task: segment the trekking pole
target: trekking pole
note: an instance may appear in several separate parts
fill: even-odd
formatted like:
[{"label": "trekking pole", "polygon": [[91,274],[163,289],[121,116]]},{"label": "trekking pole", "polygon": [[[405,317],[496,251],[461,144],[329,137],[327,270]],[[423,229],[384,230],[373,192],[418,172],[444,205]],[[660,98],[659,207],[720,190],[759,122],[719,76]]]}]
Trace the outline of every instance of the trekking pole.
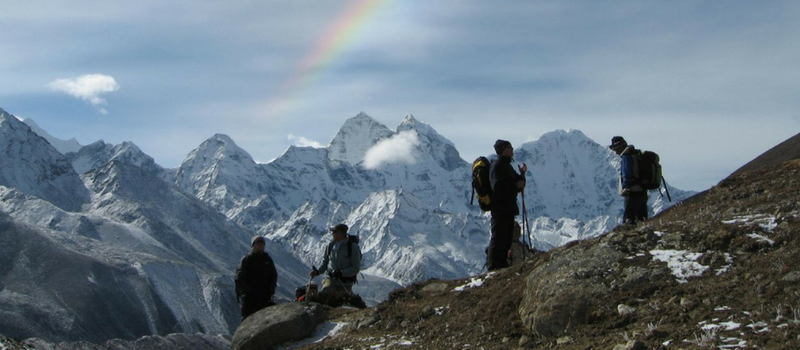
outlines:
[{"label": "trekking pole", "polygon": [[[308,296],[310,289],[310,287],[315,277],[311,277],[311,275],[306,285],[306,294],[304,295]],[[316,267],[312,265],[312,271],[317,271]]]},{"label": "trekking pole", "polygon": [[666,181],[662,175],[662,183],[663,181],[665,191],[667,195],[669,201],[671,202],[671,197],[669,193],[668,187]]},{"label": "trekking pole", "polygon": [[[528,242],[527,246],[528,250],[532,249],[533,245],[531,237],[531,232],[530,227],[528,223],[527,216],[527,210],[525,200],[524,190],[523,188],[522,195],[523,219],[523,229],[527,230],[527,234]],[[525,236],[523,234],[523,241],[524,243],[524,238]]]}]

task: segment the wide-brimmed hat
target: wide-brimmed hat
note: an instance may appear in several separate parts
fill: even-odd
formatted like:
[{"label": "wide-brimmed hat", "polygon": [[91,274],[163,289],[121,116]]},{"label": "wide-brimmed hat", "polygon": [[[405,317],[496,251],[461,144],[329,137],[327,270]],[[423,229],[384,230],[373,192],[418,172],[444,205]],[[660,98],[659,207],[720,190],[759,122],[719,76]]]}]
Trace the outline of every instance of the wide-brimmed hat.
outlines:
[{"label": "wide-brimmed hat", "polygon": [[611,145],[609,145],[609,148],[613,150],[616,149],[627,147],[627,143],[623,137],[619,136],[614,136],[611,141]]}]

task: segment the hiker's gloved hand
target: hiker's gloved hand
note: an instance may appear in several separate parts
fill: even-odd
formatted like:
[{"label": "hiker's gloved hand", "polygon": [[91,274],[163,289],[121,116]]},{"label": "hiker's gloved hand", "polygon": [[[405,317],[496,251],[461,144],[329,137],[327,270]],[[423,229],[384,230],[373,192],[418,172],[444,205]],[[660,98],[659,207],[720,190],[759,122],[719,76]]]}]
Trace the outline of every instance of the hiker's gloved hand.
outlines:
[{"label": "hiker's gloved hand", "polygon": [[336,270],[333,272],[333,276],[337,278],[341,278],[342,277],[342,273],[341,270]]},{"label": "hiker's gloved hand", "polygon": [[313,278],[319,275],[319,272],[316,270],[312,270],[309,275],[310,275],[311,278]]},{"label": "hiker's gloved hand", "polygon": [[630,195],[630,189],[626,188],[622,190],[621,193],[622,196],[626,197]]}]

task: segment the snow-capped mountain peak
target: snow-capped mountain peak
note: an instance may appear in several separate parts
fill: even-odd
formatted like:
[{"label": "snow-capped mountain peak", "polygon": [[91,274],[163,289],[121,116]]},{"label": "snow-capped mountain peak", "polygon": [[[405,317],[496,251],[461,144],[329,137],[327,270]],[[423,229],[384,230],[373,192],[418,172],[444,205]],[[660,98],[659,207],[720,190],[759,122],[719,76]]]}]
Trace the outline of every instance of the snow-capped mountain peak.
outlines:
[{"label": "snow-capped mountain peak", "polygon": [[89,171],[100,167],[111,161],[116,161],[136,166],[148,171],[160,178],[164,178],[165,174],[165,170],[160,166],[156,164],[153,158],[143,152],[134,143],[127,141],[117,145],[106,144],[102,139],[89,145],[83,147],[77,152],[70,152],[65,155],[70,161],[75,169],[79,174],[83,174]]},{"label": "snow-capped mountain peak", "polygon": [[374,119],[363,112],[347,120],[339,130],[327,147],[329,159],[347,162],[352,165],[362,162],[367,151],[380,140],[390,137],[395,134],[389,128]]},{"label": "snow-capped mountain peak", "polygon": [[222,134],[217,134],[206,140],[196,149],[189,153],[177,170],[175,184],[184,191],[208,202],[219,210],[225,212],[232,207],[257,198],[261,195],[266,177],[263,169],[253,159],[250,154],[238,146],[229,136]]},{"label": "snow-capped mountain peak", "polygon": [[420,151],[424,154],[430,155],[440,167],[448,171],[454,170],[466,164],[452,142],[441,135],[429,125],[423,122],[419,121],[409,113],[403,120],[397,128],[397,132],[410,131],[415,131],[420,140]]},{"label": "snow-capped mountain peak", "polygon": [[0,157],[4,160],[0,170],[0,185],[16,188],[22,192],[48,201],[65,210],[72,211],[80,210],[81,206],[89,201],[88,191],[68,160],[43,138],[32,131],[30,127],[14,116],[0,109]]}]

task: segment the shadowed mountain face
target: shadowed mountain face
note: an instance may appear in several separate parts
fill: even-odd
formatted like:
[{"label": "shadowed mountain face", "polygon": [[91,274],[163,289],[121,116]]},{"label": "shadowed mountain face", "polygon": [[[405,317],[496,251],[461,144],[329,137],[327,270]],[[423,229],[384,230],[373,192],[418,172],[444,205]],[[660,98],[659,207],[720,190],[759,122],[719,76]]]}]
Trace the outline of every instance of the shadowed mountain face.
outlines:
[{"label": "shadowed mountain face", "polygon": [[[67,249],[43,236],[41,232],[10,222],[7,215],[0,213],[0,284],[4,287],[0,297],[0,312],[4,334],[13,337],[25,337],[36,334],[39,338],[56,340],[81,339],[98,342],[115,337],[135,338],[154,333],[171,332],[178,326],[176,319],[149,283],[133,269],[112,265]],[[69,330],[70,336],[65,335],[64,330]]]}]

